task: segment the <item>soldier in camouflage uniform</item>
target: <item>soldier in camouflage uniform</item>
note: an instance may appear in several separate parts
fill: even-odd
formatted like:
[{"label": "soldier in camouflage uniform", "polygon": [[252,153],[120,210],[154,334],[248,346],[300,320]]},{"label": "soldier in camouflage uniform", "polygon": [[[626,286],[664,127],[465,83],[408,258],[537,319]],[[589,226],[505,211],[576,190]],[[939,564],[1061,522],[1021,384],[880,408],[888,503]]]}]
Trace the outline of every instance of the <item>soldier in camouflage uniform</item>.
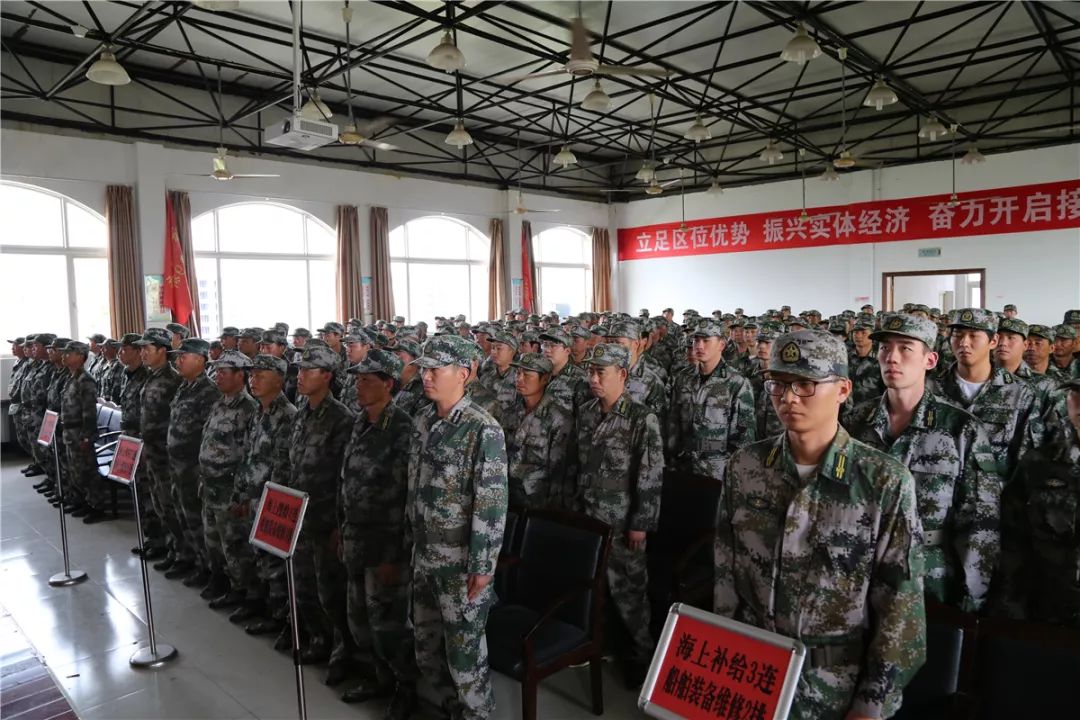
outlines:
[{"label": "soldier in camouflage uniform", "polygon": [[[120,411],[120,433],[135,438],[142,438],[142,390],[151,372],[143,365],[140,347],[136,344],[143,336],[137,333],[127,333],[119,341],[118,365],[122,371],[121,379],[114,384],[118,390],[115,401]],[[163,526],[155,508],[152,483],[145,463],[140,462],[136,475],[134,489],[138,494],[143,524],[144,541],[142,550],[137,547],[131,550],[135,554],[145,553],[146,560],[157,560],[166,556],[167,549]]]},{"label": "soldier in camouflage uniform", "polygon": [[[12,355],[16,358],[16,362],[12,368],[8,390],[9,403],[8,414],[14,424],[16,441],[21,450],[29,455],[33,452],[22,424],[22,391],[23,381],[34,363],[25,350],[24,345],[29,346],[25,337],[19,337],[10,341],[12,345]],[[23,469],[24,474],[30,467]]]},{"label": "soldier in camouflage uniform", "polygon": [[206,600],[215,596],[214,587],[210,585],[210,562],[204,538],[200,492],[200,479],[199,454],[208,411],[222,395],[205,373],[209,342],[199,338],[190,338],[182,341],[179,348],[172,353],[176,358],[177,368],[182,380],[171,402],[167,442],[171,491],[178,526],[182,532],[183,542],[177,549],[178,562],[164,574],[168,579],[183,577],[185,586],[203,588],[200,595]]},{"label": "soldier in camouflage uniform", "polygon": [[521,510],[532,508],[557,507],[561,506],[567,475],[567,467],[573,451],[570,446],[573,428],[573,414],[549,391],[553,365],[547,357],[534,353],[525,353],[516,360],[518,399],[503,422],[507,454],[510,505]]},{"label": "soldier in camouflage uniform", "polygon": [[604,330],[604,342],[618,344],[626,349],[630,358],[630,362],[625,387],[631,399],[646,406],[657,418],[663,428],[666,422],[668,407],[668,398],[665,385],[659,377],[651,372],[647,364],[640,362],[639,354],[641,333],[638,325],[631,321],[617,321]]},{"label": "soldier in camouflage uniform", "polygon": [[1001,615],[1038,622],[1064,625],[1080,631],[1080,438],[1080,379],[1073,379],[1065,383],[1067,424],[1051,441],[1024,456],[1015,477],[1006,489],[1003,500],[1003,543],[1001,599],[994,609]]},{"label": "soldier in camouflage uniform", "polygon": [[494,710],[494,697],[490,680],[485,633],[488,614],[494,599],[492,580],[503,539],[507,507],[507,470],[504,434],[496,421],[464,394],[475,351],[473,343],[449,334],[429,339],[419,360],[426,394],[433,403],[416,417],[409,455],[405,548],[412,544],[413,599],[412,608],[417,665],[442,697],[442,710],[457,720],[487,718]]},{"label": "soldier in camouflage uniform", "polygon": [[246,598],[243,586],[232,586],[227,569],[227,558],[237,552],[227,552],[226,543],[239,539],[229,535],[234,476],[243,460],[246,436],[258,403],[245,390],[246,373],[253,363],[247,356],[237,351],[227,351],[214,363],[215,383],[221,394],[211,407],[203,430],[199,453],[199,487],[201,492],[203,536],[210,573],[209,585],[212,609],[232,608],[243,604]]},{"label": "soldier in camouflage uniform", "polygon": [[756,333],[755,356],[749,361],[748,368],[749,372],[748,379],[751,384],[755,400],[755,416],[757,437],[762,439],[780,434],[784,429],[769,395],[765,390],[764,385],[772,348],[776,340],[782,332],[780,324],[763,323]]},{"label": "soldier in camouflage uniform", "polygon": [[89,348],[84,342],[69,341],[62,352],[63,361],[70,378],[65,386],[61,402],[60,419],[66,453],[67,474],[72,492],[72,502],[84,504],[89,508],[84,517],[84,522],[91,524],[108,518],[104,510],[107,496],[102,478],[98,473],[94,445],[98,437],[97,424],[96,387],[92,378],[85,369]]},{"label": "soldier in camouflage uniform", "polygon": [[578,405],[588,398],[588,388],[584,370],[572,362],[571,348],[572,342],[570,335],[556,326],[539,335],[542,353],[552,364],[551,376],[545,392],[572,415]]},{"label": "soldier in camouflage uniform", "polygon": [[838,422],[839,408],[850,392],[846,350],[841,340],[810,330],[781,335],[772,350],[767,385],[787,432],[739,450],[731,458],[720,501],[715,552],[715,613],[801,640],[808,649],[790,716],[799,720],[849,720],[890,717],[901,705],[903,687],[925,661],[925,616],[922,575],[922,539],[912,476],[898,461],[851,438]]},{"label": "soldier in camouflage uniform", "polygon": [[30,355],[34,362],[24,378],[21,393],[21,403],[22,423],[27,443],[31,446],[34,463],[30,472],[35,468],[46,475],[40,486],[55,491],[55,481],[54,472],[50,467],[53,463],[51,450],[40,445],[36,441],[47,406],[48,388],[56,369],[48,360],[46,347],[53,342],[56,336],[50,333],[37,333],[30,345]]},{"label": "soldier in camouflage uniform", "polygon": [[324,327],[317,329],[321,340],[339,357],[339,362],[335,371],[332,389],[333,394],[336,399],[343,397],[348,380],[347,368],[349,364],[348,351],[344,344],[345,329],[343,325],[335,321],[325,323]]},{"label": "soldier in camouflage uniform", "polygon": [[309,493],[309,502],[303,529],[298,541],[294,558],[299,611],[310,637],[302,658],[305,663],[313,664],[329,659],[330,665],[326,680],[330,686],[345,678],[353,644],[347,620],[344,569],[336,553],[336,542],[333,537],[337,524],[336,509],[338,485],[344,452],[353,424],[353,416],[346,406],[332,396],[331,391],[342,362],[340,353],[322,344],[308,343],[299,362],[298,392],[305,398],[298,409],[288,443],[287,486]]},{"label": "soldier in camouflage uniform", "polygon": [[288,358],[288,347],[285,334],[276,330],[270,330],[262,334],[258,348],[258,354],[265,354],[285,359],[288,363],[283,392],[290,403],[295,403],[297,395],[296,391],[298,370],[298,366]]},{"label": "soldier in camouflage uniform", "polygon": [[860,320],[855,323],[852,333],[852,344],[848,359],[850,378],[852,382],[852,394],[849,402],[853,406],[866,401],[879,398],[885,390],[875,345],[871,337],[874,327],[873,323],[865,320]]},{"label": "soldier in camouflage uniform", "polygon": [[423,383],[417,366],[410,364],[421,355],[420,345],[414,341],[402,338],[391,351],[402,361],[403,367],[399,380],[400,388],[394,395],[393,402],[410,416],[414,416],[422,404],[426,404],[423,388]]},{"label": "soldier in camouflage uniform", "polygon": [[985,429],[974,416],[954,404],[934,395],[926,386],[926,374],[937,361],[932,349],[936,340],[936,326],[932,321],[911,314],[889,314],[884,317],[881,329],[872,335],[879,344],[879,354],[886,391],[881,397],[858,404],[850,415],[850,435],[902,462],[914,477],[917,505],[923,529],[926,594],[938,601],[974,614],[982,610],[999,560],[1001,497],[1003,485]]},{"label": "soldier in camouflage uniform", "polygon": [[1042,425],[1037,413],[1035,392],[1026,382],[1020,381],[1003,368],[993,368],[989,355],[996,346],[998,321],[993,313],[984,309],[967,308],[956,312],[950,323],[952,347],[958,360],[938,378],[931,390],[974,414],[985,426],[997,460],[999,474],[1007,480],[1011,477],[1022,452],[1032,445],[1041,443]]},{"label": "soldier in camouflage uniform", "polygon": [[1025,361],[1024,356],[1030,331],[1029,325],[1017,317],[1001,319],[998,330],[999,343],[994,352],[994,363],[1030,385],[1036,394],[1036,414],[1041,417],[1045,409],[1049,397],[1058,386],[1054,379],[1035,373]]},{"label": "soldier in camouflage uniform", "polygon": [[495,397],[500,409],[500,416],[504,416],[516,399],[516,369],[511,366],[516,355],[518,347],[518,340],[513,334],[503,331],[498,331],[492,336],[490,358],[492,362],[491,371],[486,374],[480,374],[479,379]]},{"label": "soldier in camouflage uniform", "polygon": [[580,326],[576,326],[569,332],[571,339],[571,357],[570,361],[574,366],[584,370],[584,366],[585,360],[588,354],[589,346],[592,339],[592,335],[588,328]]},{"label": "soldier in camouflage uniform", "polygon": [[391,390],[400,379],[403,363],[395,353],[378,349],[369,352],[366,358],[348,370],[354,377],[359,412],[344,454],[337,506],[343,557],[347,574],[347,601],[349,628],[357,645],[373,645],[376,677],[342,693],[345,702],[357,702],[381,695],[395,693],[387,719],[406,718],[416,706],[415,684],[418,678],[409,610],[409,552],[405,546],[404,531],[408,477],[408,455],[412,434],[412,418],[392,400]]},{"label": "soldier in camouflage uniform", "polygon": [[726,464],[731,452],[756,440],[756,422],[753,393],[750,383],[727,365],[723,358],[726,342],[721,324],[714,320],[705,320],[692,332],[697,372],[680,375],[674,384],[666,437],[671,465],[680,472],[722,480]]},{"label": "soldier in camouflage uniform", "polygon": [[165,329],[170,335],[170,344],[172,351],[176,351],[180,349],[182,342],[189,337],[190,331],[188,327],[180,323],[171,322],[166,325]]},{"label": "soldier in camouflage uniform", "polygon": [[[45,390],[46,396],[46,409],[61,413],[64,391],[72,376],[63,363],[63,349],[71,339],[58,337],[45,349],[51,370],[48,386]],[[57,431],[53,437],[59,463],[59,468],[53,463],[50,468],[55,483],[57,481],[56,472],[60,473],[64,486],[66,511],[70,512],[73,517],[83,517],[90,512],[90,506],[86,504],[82,488],[71,483],[66,460],[67,450],[62,431]],[[53,454],[51,448],[46,448],[49,454]]]},{"label": "soldier in camouflage uniform", "polygon": [[99,332],[87,337],[88,342],[89,354],[84,369],[94,382],[96,386],[100,387],[101,381],[101,373],[105,362],[105,358],[103,354],[104,347],[107,337]]},{"label": "soldier in camouflage uniform", "polygon": [[[353,326],[343,340],[347,353],[347,360],[350,367],[362,362],[367,356],[374,344],[373,340],[364,329]],[[357,400],[356,391],[356,374],[348,374],[343,386],[340,399],[355,416],[360,410]],[[289,367],[291,371],[299,366],[293,365]]]},{"label": "soldier in camouflage uniform", "polygon": [[105,342],[103,353],[105,360],[101,372],[99,387],[99,393],[105,400],[118,405],[123,388],[123,383],[125,375],[125,367],[118,357],[121,346],[121,341],[109,339]]},{"label": "soldier in camouflage uniform", "polygon": [[[501,424],[502,414],[502,409],[496,397],[483,382],[479,381],[478,376],[482,361],[490,360],[490,354],[485,354],[475,342],[470,346],[473,351],[473,357],[470,365],[471,371],[465,386],[465,396],[491,415],[495,420]],[[419,404],[419,410],[424,409],[431,402],[425,397],[425,401]]]},{"label": "soldier in camouflage uniform", "polygon": [[1048,367],[1047,374],[1062,383],[1080,375],[1080,359],[1075,358],[1073,354],[1077,344],[1078,330],[1070,324],[1059,324],[1053,328],[1054,335],[1053,348]]},{"label": "soldier in camouflage uniform", "polygon": [[1047,378],[1056,386],[1060,385],[1059,379],[1055,377],[1049,377],[1047,373],[1050,365],[1050,356],[1054,339],[1054,329],[1048,325],[1033,324],[1028,326],[1027,339],[1023,356],[1024,361],[1030,369],[1032,376],[1040,380]]},{"label": "soldier in camouflage uniform", "polygon": [[615,344],[597,344],[588,358],[589,386],[593,398],[580,408],[576,423],[577,471],[572,507],[611,526],[613,533],[607,571],[608,587],[616,610],[630,636],[632,647],[624,662],[624,675],[628,686],[639,687],[653,650],[653,640],[650,634],[650,611],[647,593],[648,577],[645,550],[646,533],[656,530],[659,517],[664,461],[659,419],[650,408],[632,399],[626,386],[631,356],[628,348]]}]

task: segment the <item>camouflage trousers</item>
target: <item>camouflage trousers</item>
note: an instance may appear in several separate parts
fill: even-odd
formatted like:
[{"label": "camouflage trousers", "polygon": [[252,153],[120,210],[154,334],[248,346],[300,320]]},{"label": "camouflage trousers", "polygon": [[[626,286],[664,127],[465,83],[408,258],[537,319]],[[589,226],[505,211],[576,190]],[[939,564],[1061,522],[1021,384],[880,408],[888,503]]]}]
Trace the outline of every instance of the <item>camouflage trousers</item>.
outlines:
[{"label": "camouflage trousers", "polygon": [[71,490],[72,501],[85,503],[96,509],[103,509],[107,503],[108,494],[105,483],[109,482],[98,473],[96,458],[92,445],[84,450],[78,438],[70,438],[65,442],[68,483],[66,490]]},{"label": "camouflage trousers", "polygon": [[228,572],[228,557],[237,555],[235,549],[230,553],[227,547],[229,535],[229,526],[235,519],[230,514],[231,483],[223,483],[218,480],[212,480],[204,477],[202,481],[203,485],[202,510],[203,544],[209,569],[214,578],[228,578],[232,591],[239,591],[243,588],[232,583],[232,573]]},{"label": "camouflage trousers", "polygon": [[495,702],[491,681],[485,632],[489,611],[494,599],[494,588],[492,582],[471,603],[467,598],[466,574],[463,568],[448,568],[440,572],[414,570],[412,616],[415,635],[416,662],[419,670],[443,697],[443,707],[455,717],[466,719],[487,718],[494,712]]},{"label": "camouflage trousers", "polygon": [[[789,716],[790,720],[844,720],[851,704],[858,679],[859,665],[845,665],[815,668],[804,665],[798,684],[794,701]],[[892,708],[890,712],[883,713],[882,717],[888,717],[899,708]]]},{"label": "camouflage trousers", "polygon": [[184,541],[177,551],[181,561],[191,562],[204,569],[209,569],[209,560],[203,535],[202,501],[199,495],[199,466],[197,461],[178,461],[170,456],[170,466],[169,473],[174,513]]},{"label": "camouflage trousers", "polygon": [[[55,483],[56,479],[55,463],[52,446],[44,446],[37,443],[36,439],[45,415],[31,414],[27,432],[31,443],[32,453],[35,463],[43,469],[48,479]],[[59,438],[59,433],[54,437]]]},{"label": "camouflage trousers", "polygon": [[348,624],[344,566],[337,557],[335,548],[330,547],[331,531],[327,525],[313,523],[301,530],[293,559],[293,565],[299,615],[310,637],[323,639],[332,644],[331,663],[350,657],[353,644]]},{"label": "camouflage trousers", "polygon": [[606,574],[609,592],[616,610],[630,636],[633,646],[633,660],[647,664],[652,656],[655,646],[649,630],[650,624],[650,606],[647,593],[648,582],[647,557],[644,549],[631,550],[627,544],[624,530],[618,529],[613,535]]},{"label": "camouflage trousers", "polygon": [[141,516],[144,540],[160,545],[163,541],[164,531],[154,503],[152,486],[146,465],[141,462],[135,473],[135,481],[132,486],[133,493],[137,493],[139,505],[139,512]]},{"label": "camouflage trousers", "polygon": [[406,564],[395,565],[399,581],[392,584],[383,584],[374,567],[364,567],[357,544],[343,529],[343,545],[347,574],[347,606],[349,627],[361,657],[370,654],[379,682],[392,687],[395,683],[412,688],[418,676],[415,659],[413,630],[409,610],[410,570]]},{"label": "camouflage trousers", "polygon": [[25,453],[33,458],[34,454],[34,437],[31,433],[29,414],[26,410],[21,410],[12,418],[14,423],[16,439],[19,446]]},{"label": "camouflage trousers", "polygon": [[162,535],[171,555],[180,558],[184,544],[183,528],[180,524],[173,497],[168,456],[164,446],[144,444],[141,466],[145,470],[154,512],[163,527]]}]

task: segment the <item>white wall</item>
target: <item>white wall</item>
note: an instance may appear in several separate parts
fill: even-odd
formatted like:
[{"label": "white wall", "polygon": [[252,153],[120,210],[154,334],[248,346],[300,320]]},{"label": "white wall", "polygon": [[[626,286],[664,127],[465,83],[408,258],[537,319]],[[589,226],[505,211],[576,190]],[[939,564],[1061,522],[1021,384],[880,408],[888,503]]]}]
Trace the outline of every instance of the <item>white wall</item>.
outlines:
[{"label": "white wall", "polygon": [[[244,201],[269,199],[305,210],[334,228],[336,205],[355,204],[360,211],[362,273],[370,275],[369,207],[387,207],[391,228],[423,215],[444,214],[470,223],[487,235],[491,218],[503,218],[510,278],[521,278],[520,245],[521,217],[512,212],[517,202],[516,193],[472,185],[356,171],[294,161],[240,156],[229,161],[232,172],[277,173],[281,178],[234,180],[226,183],[191,175],[207,173],[211,168],[212,152],[144,143],[130,143],[79,136],[40,133],[4,127],[0,135],[0,176],[61,192],[102,213],[107,184],[134,185],[144,274],[161,274],[163,262],[164,200],[166,190],[189,191],[193,217],[216,207]],[[608,205],[529,194],[525,204],[536,209],[560,209],[559,213],[532,216],[534,234],[552,225],[567,224],[587,229],[599,225],[615,231]]]},{"label": "white wall", "polygon": [[[1080,228],[1047,232],[821,247],[619,262],[620,306],[626,308],[648,307],[655,312],[670,304],[678,313],[689,306],[706,314],[715,309],[730,311],[739,305],[752,314],[787,303],[797,310],[815,308],[828,315],[869,302],[881,308],[882,274],[886,272],[970,268],[986,268],[987,305],[996,310],[1009,301],[1018,304],[1021,316],[1029,322],[1059,323],[1065,309],[1080,307]],[[846,173],[834,184],[807,179],[807,205],[812,207],[946,193],[950,191],[949,162]],[[960,192],[1080,178],[1080,144],[1019,153],[989,156],[982,166],[957,165],[957,188]],[[691,220],[799,208],[800,184],[795,181],[731,189],[719,197],[698,193],[686,196],[686,219]],[[675,194],[641,200],[616,208],[616,223],[621,228],[680,221],[679,196]],[[918,258],[920,247],[941,247],[940,258]]]}]

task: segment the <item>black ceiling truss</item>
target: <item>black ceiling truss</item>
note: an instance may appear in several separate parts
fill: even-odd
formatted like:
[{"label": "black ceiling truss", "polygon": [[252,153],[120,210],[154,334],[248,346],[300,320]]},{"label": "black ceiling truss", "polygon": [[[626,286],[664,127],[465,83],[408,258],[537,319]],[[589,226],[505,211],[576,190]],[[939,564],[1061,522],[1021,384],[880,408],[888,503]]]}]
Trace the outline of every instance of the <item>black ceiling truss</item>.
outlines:
[{"label": "black ceiling truss", "polygon": [[[706,188],[714,178],[729,186],[796,178],[804,168],[822,168],[843,146],[868,162],[892,165],[942,159],[959,143],[977,143],[984,154],[1076,142],[1076,76],[1080,63],[1080,3],[1028,2],[881,2],[882,22],[866,22],[868,2],[684,2],[657,18],[658,3],[585,2],[593,54],[601,63],[664,69],[668,77],[599,75],[612,103],[604,113],[585,110],[575,103],[592,88],[593,79],[555,73],[541,82],[508,83],[509,75],[560,69],[568,60],[571,18],[552,14],[553,6],[514,0],[445,3],[434,9],[404,0],[352,4],[356,13],[379,11],[371,38],[346,45],[339,28],[316,23],[311,9],[301,37],[305,91],[318,87],[334,112],[346,117],[344,74],[350,73],[355,118],[387,118],[374,138],[405,146],[396,152],[340,145],[303,154],[263,143],[261,129],[292,108],[291,24],[243,11],[210,13],[187,2],[115,0],[34,0],[0,5],[0,47],[7,62],[0,75],[1,121],[199,147],[216,147],[218,124],[226,131],[226,147],[237,153],[290,158],[507,188],[516,186],[593,200],[627,200],[642,188],[634,178],[642,162],[654,161],[664,175],[684,175],[687,189]],[[434,44],[445,30],[468,48],[485,47],[499,63],[470,63],[462,72],[445,74],[428,66],[417,48]],[[84,73],[104,49],[112,49],[132,77],[132,90],[92,91]],[[780,49],[800,22],[824,49],[824,56],[796,70],[778,58]],[[878,112],[861,103],[876,78],[884,79],[901,101]],[[951,142],[926,143],[916,133],[929,116],[960,129]],[[460,117],[475,141],[459,151],[441,140]],[[697,115],[712,129],[713,138],[694,144],[682,135]],[[785,159],[769,167],[756,157],[770,138],[784,148]],[[564,142],[572,146],[579,163],[562,170],[551,159]],[[847,49],[847,95],[841,100],[837,51]],[[70,41],[76,24],[86,38],[79,44]]]}]

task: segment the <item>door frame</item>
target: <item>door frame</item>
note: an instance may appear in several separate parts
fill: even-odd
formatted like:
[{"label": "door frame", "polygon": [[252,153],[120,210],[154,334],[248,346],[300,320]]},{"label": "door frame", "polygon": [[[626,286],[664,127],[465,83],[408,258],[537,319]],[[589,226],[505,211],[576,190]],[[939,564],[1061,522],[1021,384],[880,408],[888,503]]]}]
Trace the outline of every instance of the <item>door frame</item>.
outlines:
[{"label": "door frame", "polygon": [[926,270],[886,272],[882,272],[882,305],[885,310],[895,311],[893,299],[894,292],[890,292],[890,280],[897,277],[925,276],[938,275],[979,274],[984,307],[988,296],[986,288],[986,268],[969,268],[962,269]]}]

